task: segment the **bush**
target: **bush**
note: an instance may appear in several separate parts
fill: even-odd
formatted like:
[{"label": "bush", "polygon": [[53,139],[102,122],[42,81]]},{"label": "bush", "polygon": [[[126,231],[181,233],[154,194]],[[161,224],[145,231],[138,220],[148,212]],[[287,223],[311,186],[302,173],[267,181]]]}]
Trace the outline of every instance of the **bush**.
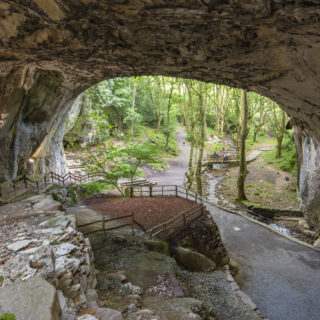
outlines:
[{"label": "bush", "polygon": [[87,184],[82,184],[80,187],[81,193],[85,196],[89,196],[100,193],[103,191],[111,188],[110,184],[104,181],[94,181],[96,182],[85,183]]},{"label": "bush", "polygon": [[292,136],[286,135],[284,140],[281,158],[276,158],[276,150],[269,151],[264,153],[264,159],[265,159],[267,163],[274,165],[280,169],[295,175],[297,174],[297,158],[295,145],[291,137]]},{"label": "bush", "polygon": [[4,313],[0,315],[0,320],[16,320],[16,316],[14,314],[10,313]]}]

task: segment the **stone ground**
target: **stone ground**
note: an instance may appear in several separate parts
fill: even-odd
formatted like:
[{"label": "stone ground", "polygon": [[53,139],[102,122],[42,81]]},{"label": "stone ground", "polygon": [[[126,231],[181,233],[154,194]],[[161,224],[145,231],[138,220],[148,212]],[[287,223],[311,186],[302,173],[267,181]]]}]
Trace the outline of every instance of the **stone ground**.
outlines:
[{"label": "stone ground", "polygon": [[108,235],[101,244],[102,238],[98,235],[92,236],[91,241],[96,258],[95,263],[98,270],[98,292],[103,305],[121,311],[125,319],[132,320],[142,319],[167,320],[198,320],[202,319],[239,320],[255,320],[260,318],[250,305],[244,304],[232,285],[227,273],[223,270],[205,273],[201,272],[196,273],[187,271],[178,265],[175,259],[162,250],[154,251],[147,246],[145,240],[138,236],[127,235],[128,233],[119,232]]}]

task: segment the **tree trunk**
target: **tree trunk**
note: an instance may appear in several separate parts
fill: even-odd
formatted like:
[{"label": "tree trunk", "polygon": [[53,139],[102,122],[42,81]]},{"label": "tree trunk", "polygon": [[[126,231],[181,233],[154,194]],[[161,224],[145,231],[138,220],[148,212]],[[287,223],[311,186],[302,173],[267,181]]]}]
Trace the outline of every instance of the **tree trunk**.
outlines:
[{"label": "tree trunk", "polygon": [[189,157],[188,167],[188,171],[186,175],[187,181],[187,189],[191,189],[193,182],[194,176],[193,163],[194,147],[194,143],[195,142],[191,141]]},{"label": "tree trunk", "polygon": [[238,200],[241,201],[246,200],[245,187],[245,181],[247,172],[246,159],[246,140],[247,134],[248,110],[247,97],[247,93],[244,89],[241,93],[241,102],[240,119],[239,128],[240,126],[239,145],[239,151],[240,155],[239,162],[239,172],[237,184],[238,190]]},{"label": "tree trunk", "polygon": [[166,135],[165,150],[168,151],[170,138],[170,122],[171,124],[170,116],[171,106],[172,106],[171,102],[173,91],[173,84],[171,83],[170,93],[168,99],[167,110],[167,114]]},{"label": "tree trunk", "polygon": [[286,123],[286,115],[284,111],[281,111],[281,120],[280,129],[277,135],[277,145],[276,154],[276,158],[281,158],[282,154],[282,145],[285,131]]},{"label": "tree trunk", "polygon": [[[136,99],[137,89],[137,85],[136,81],[134,81],[133,88],[132,99],[132,103],[131,107],[133,112],[131,113],[134,114],[135,110]],[[133,137],[134,136],[135,126],[134,120],[132,118],[131,122],[130,133],[131,137]]]},{"label": "tree trunk", "polygon": [[198,156],[196,172],[197,186],[197,190],[198,194],[202,195],[203,191],[202,184],[202,166],[204,151],[205,142],[206,136],[205,138],[206,132],[206,112],[204,104],[204,98],[202,90],[199,95],[199,109],[200,127],[201,125],[200,132],[199,155]]},{"label": "tree trunk", "polygon": [[281,158],[282,154],[282,148],[283,136],[278,136],[277,139],[276,155],[277,160],[278,159]]},{"label": "tree trunk", "polygon": [[253,133],[253,142],[255,143],[257,140],[258,129],[255,127]]}]

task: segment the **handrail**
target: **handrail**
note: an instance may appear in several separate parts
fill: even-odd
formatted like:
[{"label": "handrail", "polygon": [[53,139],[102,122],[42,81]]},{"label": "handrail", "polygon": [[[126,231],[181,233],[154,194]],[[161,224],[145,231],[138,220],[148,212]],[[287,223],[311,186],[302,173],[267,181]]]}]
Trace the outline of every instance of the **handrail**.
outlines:
[{"label": "handrail", "polygon": [[128,215],[119,217],[118,217],[107,219],[98,220],[93,222],[88,223],[80,225],[77,226],[80,228],[81,228],[95,224],[103,222],[107,223],[113,221],[120,220],[132,217],[135,215],[133,214]]}]

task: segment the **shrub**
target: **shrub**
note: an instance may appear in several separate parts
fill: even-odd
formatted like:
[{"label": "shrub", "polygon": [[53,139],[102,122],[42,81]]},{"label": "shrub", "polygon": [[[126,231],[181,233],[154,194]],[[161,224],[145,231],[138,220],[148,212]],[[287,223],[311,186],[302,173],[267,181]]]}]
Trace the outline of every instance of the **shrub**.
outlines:
[{"label": "shrub", "polygon": [[110,184],[104,181],[94,181],[96,182],[85,183],[87,184],[82,184],[80,187],[81,193],[86,196],[89,196],[100,193],[105,190],[108,189],[110,189]]},{"label": "shrub", "polygon": [[0,314],[0,320],[16,320],[16,316],[14,314],[10,313],[2,313],[4,314]]}]

